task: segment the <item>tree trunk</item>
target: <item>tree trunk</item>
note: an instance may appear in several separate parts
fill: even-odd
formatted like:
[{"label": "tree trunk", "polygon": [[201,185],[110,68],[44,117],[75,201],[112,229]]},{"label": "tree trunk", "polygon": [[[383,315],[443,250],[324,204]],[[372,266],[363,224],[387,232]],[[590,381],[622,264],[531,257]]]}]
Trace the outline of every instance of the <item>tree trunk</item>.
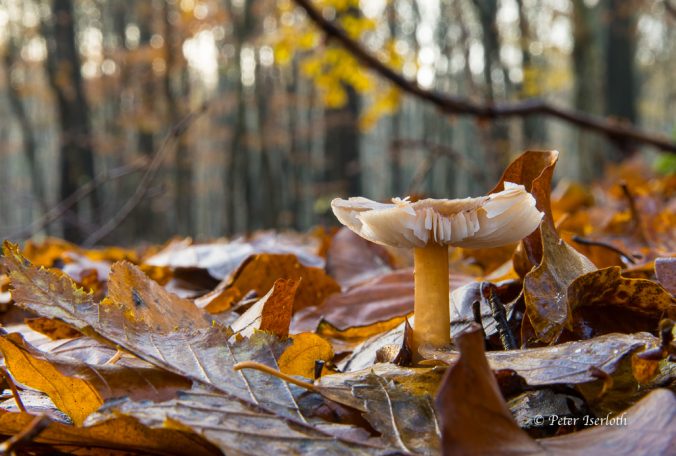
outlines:
[{"label": "tree trunk", "polygon": [[[185,101],[189,95],[188,69],[180,47],[181,39],[175,35],[176,31],[170,21],[171,6],[168,1],[163,7],[166,71],[163,80],[163,88],[167,104],[169,129],[175,126],[183,116],[183,113],[176,95],[172,89],[172,77],[179,73],[181,80],[181,95]],[[193,173],[192,160],[184,141],[181,136],[175,149],[175,190],[176,234],[184,236],[192,235],[194,230],[192,206],[193,200]]]},{"label": "tree trunk", "polygon": [[10,77],[12,68],[16,60],[17,52],[17,47],[13,40],[9,40],[4,60],[8,83],[7,88],[8,101],[17,120],[21,131],[24,153],[28,165],[33,195],[40,210],[44,213],[48,210],[46,194],[44,187],[44,179],[40,170],[39,163],[37,156],[37,147],[35,134],[28,115],[25,108],[20,94],[16,87],[12,82]]},{"label": "tree trunk", "polygon": [[[606,64],[605,85],[606,114],[633,123],[637,123],[637,93],[635,79],[634,57],[636,45],[636,25],[635,14],[636,6],[634,2],[626,0],[606,0],[607,7],[606,14],[608,19],[605,60]],[[632,152],[632,144],[617,144],[617,153],[621,156],[626,156]]]},{"label": "tree trunk", "polygon": [[[583,112],[599,114],[602,109],[602,103],[598,95],[602,89],[598,86],[601,79],[600,57],[601,51],[600,37],[597,26],[599,19],[599,7],[588,7],[584,0],[573,0],[574,9],[573,14],[574,35],[573,64],[575,79],[575,108]],[[578,130],[578,139],[577,150],[579,179],[589,183],[602,172],[604,161],[604,143],[596,134]]]},{"label": "tree trunk", "polygon": [[[77,50],[75,38],[73,5],[72,0],[54,0],[52,4],[52,22],[48,36],[48,71],[50,83],[56,93],[60,126],[61,182],[60,198],[64,199],[84,184],[94,178],[94,154],[89,119],[89,111],[82,80],[80,58]],[[77,215],[69,222],[65,221],[63,234],[65,239],[75,242],[81,241],[87,233],[80,220],[84,213],[85,205],[81,202],[77,207]],[[90,198],[92,219],[98,222],[98,191],[92,191]]]}]

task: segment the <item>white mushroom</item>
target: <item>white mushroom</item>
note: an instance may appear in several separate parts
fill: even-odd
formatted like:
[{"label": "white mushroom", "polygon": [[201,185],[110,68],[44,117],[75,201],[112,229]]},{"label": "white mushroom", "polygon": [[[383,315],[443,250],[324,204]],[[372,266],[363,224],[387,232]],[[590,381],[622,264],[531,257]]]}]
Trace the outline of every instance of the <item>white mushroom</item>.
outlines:
[{"label": "white mushroom", "polygon": [[521,240],[535,230],[544,214],[536,209],[534,197],[521,185],[505,182],[503,191],[480,197],[450,200],[446,199],[426,199],[411,203],[406,199],[394,198],[391,204],[380,203],[361,197],[333,200],[331,204],[334,213],[340,222],[367,240],[383,245],[406,248],[414,248],[415,281],[414,328],[414,349],[423,344],[439,347],[450,343],[450,337],[448,245],[470,248],[496,247]]}]

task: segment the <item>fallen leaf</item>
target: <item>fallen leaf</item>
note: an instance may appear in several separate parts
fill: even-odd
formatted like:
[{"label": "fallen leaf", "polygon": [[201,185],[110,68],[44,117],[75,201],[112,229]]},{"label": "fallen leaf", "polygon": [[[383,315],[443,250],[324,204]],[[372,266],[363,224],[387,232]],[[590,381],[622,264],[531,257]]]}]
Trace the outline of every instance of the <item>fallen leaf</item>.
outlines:
[{"label": "fallen leaf", "polygon": [[294,311],[313,305],[319,305],[330,295],[340,291],[340,286],[320,268],[303,266],[294,255],[283,255],[259,254],[251,257],[243,263],[230,279],[225,281],[211,294],[205,308],[211,313],[219,313],[227,310],[251,290],[255,291],[258,296],[262,296],[268,292],[276,280],[281,278],[286,279],[302,280],[294,302]]},{"label": "fallen leaf", "polygon": [[457,362],[449,368],[436,397],[436,404],[439,416],[442,439],[442,453],[446,455],[510,454],[542,454],[544,449],[515,424],[509,409],[502,398],[498,384],[484,355],[484,341],[477,324],[472,330],[456,338],[461,353]]},{"label": "fallen leaf", "polygon": [[[109,297],[99,305],[91,301],[91,296],[75,289],[71,280],[34,267],[24,260],[11,244],[5,243],[3,263],[10,270],[16,303],[49,318],[58,318],[81,330],[85,330],[118,345],[153,364],[189,378],[213,389],[220,408],[225,401],[238,410],[239,415],[259,416],[262,421],[253,426],[257,431],[230,433],[226,445],[219,433],[213,440],[228,452],[247,453],[246,448],[256,447],[276,451],[297,452],[300,445],[308,451],[328,451],[338,453],[366,451],[363,445],[347,441],[308,425],[287,384],[279,379],[257,371],[250,372],[234,371],[232,366],[240,361],[257,361],[277,368],[276,360],[287,344],[269,333],[257,332],[250,338],[229,343],[227,332],[221,327],[212,325],[192,302],[170,294],[156,283],[149,280],[136,266],[123,262],[113,265],[109,283]],[[158,425],[170,416],[180,423],[170,407],[156,407],[162,412],[153,416],[146,415],[150,410],[148,402],[132,403],[143,417]],[[260,439],[260,428],[275,428],[276,439]],[[199,423],[208,423],[203,410],[199,409]]]},{"label": "fallen leaf", "polygon": [[362,400],[367,411],[365,418],[390,446],[397,449],[405,454],[416,454],[435,455],[439,453],[440,443],[439,426],[435,412],[432,399],[429,394],[413,394],[391,380],[387,380],[375,374],[370,374],[359,382],[355,383],[348,382],[352,389],[352,393],[357,399]]},{"label": "fallen leaf", "polygon": [[676,295],[676,258],[672,257],[663,257],[655,259],[654,265],[655,273],[657,281],[668,291],[673,295]]},{"label": "fallen leaf", "polygon": [[642,331],[655,331],[662,316],[676,319],[676,301],[669,292],[652,280],[623,278],[619,267],[611,267],[586,273],[573,281],[569,286],[566,293],[569,307],[570,328],[577,337],[586,338],[605,333],[616,332],[628,333]]},{"label": "fallen leaf", "polygon": [[144,263],[153,266],[167,266],[173,268],[197,268],[207,270],[212,277],[219,280],[224,280],[240,267],[244,261],[252,255],[265,253],[270,254],[294,254],[302,264],[309,267],[324,268],[324,259],[317,254],[321,242],[314,236],[301,236],[290,234],[279,234],[269,231],[255,234],[251,239],[238,239],[231,241],[220,241],[204,244],[192,244],[192,240],[188,239],[170,242],[164,249],[145,259]]},{"label": "fallen leaf", "polygon": [[282,338],[286,338],[288,336],[294,300],[301,280],[285,279],[277,279],[268,293],[252,306],[231,325],[233,331],[243,336],[250,336],[256,329],[270,332]]},{"label": "fallen leaf", "polygon": [[386,273],[392,270],[388,253],[384,247],[368,241],[344,226],[336,234],[332,239],[327,254],[327,262],[326,267],[327,271],[344,289]]},{"label": "fallen leaf", "polygon": [[673,392],[666,389],[658,389],[651,392],[625,412],[612,417],[589,417],[587,425],[597,423],[597,426],[572,434],[540,440],[539,443],[549,452],[556,454],[567,455],[587,454],[594,455],[624,456],[670,454],[676,446],[676,399]]},{"label": "fallen leaf", "polygon": [[45,335],[54,340],[80,337],[83,334],[58,320],[41,317],[31,318],[25,320],[25,323],[32,329]]},{"label": "fallen leaf", "polygon": [[444,454],[583,454],[606,455],[667,454],[676,442],[676,399],[673,392],[663,389],[654,390],[624,413],[616,415],[613,422],[609,422],[610,416],[605,417],[605,427],[601,417],[587,416],[587,420],[599,426],[574,433],[535,441],[516,425],[503,399],[494,376],[484,355],[483,342],[480,332],[477,328],[457,338],[461,353],[460,358],[448,371],[437,396],[437,401],[442,427],[442,445]]},{"label": "fallen leaf", "polygon": [[[590,368],[595,367],[609,374],[621,370],[623,363],[630,363],[631,355],[645,347],[653,346],[659,343],[658,339],[645,332],[635,334],[608,334],[585,340],[575,341],[544,347],[515,350],[485,352],[491,370],[513,369],[531,386],[562,384],[579,384],[597,381]],[[460,358],[461,354],[455,351],[447,351],[426,347],[421,349],[421,354],[427,359],[441,360],[450,365],[454,363]]]},{"label": "fallen leaf", "polygon": [[[541,223],[542,243],[544,249],[541,264],[524,277],[524,295],[526,306],[526,314],[539,340],[547,343],[551,343],[557,340],[567,323],[570,316],[567,294],[568,286],[579,276],[595,270],[595,266],[585,257],[567,244],[558,237],[553,227]],[[528,342],[522,339],[522,344]]]},{"label": "fallen leaf", "polygon": [[[354,287],[346,292],[332,295],[321,305],[309,307],[296,313],[293,318],[291,328],[292,332],[314,331],[323,320],[340,331],[344,331],[354,327],[365,327],[403,317],[413,312],[414,302],[414,281],[412,269],[402,269],[383,275]],[[473,277],[459,274],[451,273],[449,278],[450,288],[454,289],[473,281]]]},{"label": "fallen leaf", "polygon": [[[119,417],[138,420],[142,425],[153,430],[170,429],[194,432],[220,448],[224,454],[259,454],[266,455],[289,454],[334,454],[339,455],[362,454],[377,454],[383,451],[382,447],[346,440],[307,425],[302,425],[279,418],[248,407],[238,401],[233,401],[227,396],[203,389],[195,388],[180,394],[177,399],[157,404],[127,400],[112,403],[90,417],[84,425],[89,426],[105,425],[112,419]],[[325,427],[330,430],[348,429],[352,427],[332,424]],[[183,454],[190,447],[182,447]]]},{"label": "fallen leaf", "polygon": [[[190,454],[196,456],[213,456],[222,454],[218,449],[198,435],[180,430],[165,428],[152,429],[143,425],[136,419],[126,416],[116,416],[93,426],[85,427],[76,427],[54,421],[33,440],[37,443],[50,445],[54,451],[64,451],[79,454],[80,450],[89,451],[93,449],[114,451],[135,452],[146,454],[184,455],[186,449],[190,448]],[[19,433],[28,426],[35,416],[27,413],[18,413],[0,412],[0,433],[9,436]]]},{"label": "fallen leaf", "polygon": [[[526,151],[514,160],[510,164],[504,172],[499,182],[490,193],[498,192],[504,190],[504,182],[510,182],[526,186],[526,190],[532,194],[536,201],[536,207],[545,214],[543,221],[540,226],[547,225],[553,229],[554,225],[550,198],[552,177],[559,153],[553,151]],[[523,277],[534,267],[540,264],[543,254],[543,247],[539,228],[521,241],[522,248],[516,253],[515,257],[521,256],[521,258],[515,259],[514,263],[516,272]]]},{"label": "fallen leaf", "polygon": [[315,379],[315,367],[316,361],[330,362],[333,358],[333,349],[330,343],[321,337],[313,333],[301,333],[291,336],[292,344],[288,346],[280,356],[278,362],[280,371],[287,374],[302,376],[311,379]]},{"label": "fallen leaf", "polygon": [[81,425],[88,415],[99,408],[107,398],[128,396],[136,399],[165,400],[174,395],[179,389],[188,387],[190,382],[176,375],[154,368],[133,368],[125,366],[80,364],[42,352],[31,346],[18,334],[0,334],[0,347],[9,370],[18,381],[28,386],[44,392],[53,400],[57,407],[69,415],[76,425]]}]

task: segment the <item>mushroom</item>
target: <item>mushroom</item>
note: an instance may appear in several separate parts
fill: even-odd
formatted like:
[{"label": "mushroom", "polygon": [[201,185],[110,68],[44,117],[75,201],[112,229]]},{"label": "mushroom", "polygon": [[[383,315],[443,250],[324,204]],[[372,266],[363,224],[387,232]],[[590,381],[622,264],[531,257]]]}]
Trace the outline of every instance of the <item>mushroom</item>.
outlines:
[{"label": "mushroom", "polygon": [[334,214],[340,222],[362,237],[375,243],[388,246],[414,249],[414,324],[413,349],[417,357],[417,348],[422,345],[441,347],[450,344],[449,274],[448,245],[469,248],[496,247],[521,240],[535,230],[544,214],[536,209],[534,197],[521,185],[505,182],[503,191],[476,198],[454,199],[428,199],[412,202],[407,199],[393,198],[391,204],[380,203],[361,197],[345,199],[335,198],[331,204]]}]

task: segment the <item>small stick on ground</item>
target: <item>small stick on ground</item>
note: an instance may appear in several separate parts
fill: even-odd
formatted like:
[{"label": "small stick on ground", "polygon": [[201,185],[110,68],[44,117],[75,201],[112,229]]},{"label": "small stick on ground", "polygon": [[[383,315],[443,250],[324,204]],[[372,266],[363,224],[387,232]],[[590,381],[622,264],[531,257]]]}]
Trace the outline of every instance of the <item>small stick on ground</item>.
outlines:
[{"label": "small stick on ground", "polygon": [[590,240],[577,235],[576,235],[571,238],[575,242],[584,245],[596,246],[608,249],[612,251],[620,256],[630,263],[635,264],[634,258],[640,259],[640,255],[629,254],[618,248],[608,243],[600,241]]},{"label": "small stick on ground", "polygon": [[287,382],[298,386],[313,392],[319,392],[317,387],[311,383],[301,381],[295,378],[274,369],[264,364],[252,361],[246,361],[235,364],[232,368],[237,371],[244,369],[255,369],[281,379]]},{"label": "small stick on ground", "polygon": [[4,378],[7,382],[11,390],[16,403],[18,408],[23,412],[27,412],[27,411],[21,399],[17,388],[11,376],[5,368],[0,367],[0,373]]},{"label": "small stick on ground", "polygon": [[47,428],[52,421],[47,415],[43,414],[37,416],[21,431],[0,444],[0,454],[14,454],[14,450],[19,446],[26,443],[29,443],[35,439],[43,430]]}]

